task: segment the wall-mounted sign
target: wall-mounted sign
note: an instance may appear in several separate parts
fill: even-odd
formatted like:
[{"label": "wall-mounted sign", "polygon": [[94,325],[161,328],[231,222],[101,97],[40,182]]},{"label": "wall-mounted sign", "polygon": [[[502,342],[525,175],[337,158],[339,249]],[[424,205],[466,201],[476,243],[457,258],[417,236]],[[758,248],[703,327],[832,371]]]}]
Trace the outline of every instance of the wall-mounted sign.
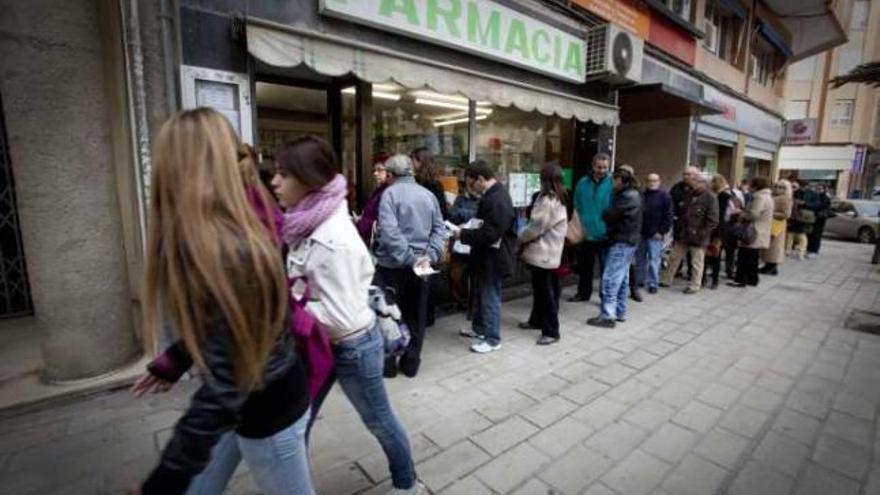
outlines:
[{"label": "wall-mounted sign", "polygon": [[815,142],[817,137],[816,119],[803,119],[791,120],[786,122],[783,140],[783,144],[787,145],[798,144],[811,144]]},{"label": "wall-mounted sign", "polygon": [[535,19],[528,15],[488,0],[321,0],[320,7],[322,13],[449,47],[508,63],[570,81],[581,82],[585,81],[585,66],[586,46],[584,41],[577,36]]},{"label": "wall-mounted sign", "polygon": [[631,0],[573,0],[573,3],[601,17],[606,20],[623,28],[635,34],[640,38],[645,39],[649,38],[650,22],[650,13],[645,5]]},{"label": "wall-mounted sign", "polygon": [[712,103],[725,109],[724,113],[712,115],[705,115],[700,117],[700,121],[708,123],[721,128],[740,133],[772,143],[779,143],[782,138],[783,132],[782,119],[760,109],[744,101],[724,93],[709,85],[704,85],[704,98]]}]

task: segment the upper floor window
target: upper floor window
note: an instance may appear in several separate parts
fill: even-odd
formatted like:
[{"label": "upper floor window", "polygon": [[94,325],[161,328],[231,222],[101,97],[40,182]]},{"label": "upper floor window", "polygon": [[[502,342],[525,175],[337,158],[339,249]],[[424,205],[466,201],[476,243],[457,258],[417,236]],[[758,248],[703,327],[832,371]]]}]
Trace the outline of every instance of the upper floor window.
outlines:
[{"label": "upper floor window", "polygon": [[776,56],[772,50],[760,51],[756,49],[751,56],[751,64],[750,71],[752,80],[766,86],[770,86],[775,82],[776,76]]},{"label": "upper floor window", "polygon": [[727,12],[717,6],[712,1],[708,1],[706,5],[703,43],[706,48],[720,58],[735,65],[739,47],[739,42],[742,22],[738,17]]},{"label": "upper floor window", "polygon": [[831,114],[830,124],[833,126],[848,126],[852,124],[855,100],[851,99],[839,99],[835,101]]},{"label": "upper floor window", "polygon": [[663,0],[667,7],[677,15],[686,21],[691,23],[691,0]]},{"label": "upper floor window", "polygon": [[849,31],[864,31],[866,28],[868,23],[870,2],[867,0],[858,0],[854,2],[850,22]]}]

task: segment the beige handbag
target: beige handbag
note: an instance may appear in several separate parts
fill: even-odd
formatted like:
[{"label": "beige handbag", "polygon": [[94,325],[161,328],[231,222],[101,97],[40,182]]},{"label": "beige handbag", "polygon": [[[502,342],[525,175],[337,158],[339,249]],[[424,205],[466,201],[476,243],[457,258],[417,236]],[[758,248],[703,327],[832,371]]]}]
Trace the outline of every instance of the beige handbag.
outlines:
[{"label": "beige handbag", "polygon": [[581,223],[578,212],[574,209],[572,216],[567,225],[565,238],[568,245],[576,245],[581,243],[585,237],[582,223]]}]

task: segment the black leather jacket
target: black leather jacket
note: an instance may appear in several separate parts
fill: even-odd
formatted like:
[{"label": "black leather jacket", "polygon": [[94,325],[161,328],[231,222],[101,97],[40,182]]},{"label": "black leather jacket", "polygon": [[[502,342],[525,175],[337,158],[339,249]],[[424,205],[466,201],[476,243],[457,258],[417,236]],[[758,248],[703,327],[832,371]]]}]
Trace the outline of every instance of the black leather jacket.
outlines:
[{"label": "black leather jacket", "polygon": [[607,227],[608,240],[613,243],[624,243],[637,246],[641,242],[642,218],[642,197],[638,190],[628,187],[613,194],[610,206],[603,211],[602,215]]},{"label": "black leather jacket", "polygon": [[204,382],[193,396],[189,408],[175,426],[174,433],[164,450],[159,464],[142,486],[142,494],[179,494],[185,492],[192,478],[204,469],[210,459],[212,449],[223,434],[233,430],[240,436],[250,438],[265,438],[283,430],[302,416],[307,409],[309,400],[306,374],[302,361],[297,357],[293,341],[286,323],[279,334],[265,366],[263,388],[249,392],[237,387],[233,369],[234,341],[227,320],[218,307],[206,312],[206,341],[201,352],[208,372],[203,375]]}]

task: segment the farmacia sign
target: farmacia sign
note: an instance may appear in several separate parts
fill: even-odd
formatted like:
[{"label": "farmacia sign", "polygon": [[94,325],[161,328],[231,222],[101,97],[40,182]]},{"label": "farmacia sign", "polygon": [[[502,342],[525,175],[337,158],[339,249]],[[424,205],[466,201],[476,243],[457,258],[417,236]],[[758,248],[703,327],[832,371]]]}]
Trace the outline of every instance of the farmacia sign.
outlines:
[{"label": "farmacia sign", "polygon": [[567,80],[581,82],[585,80],[585,43],[578,37],[512,9],[488,0],[321,0],[321,12],[330,15],[473,53]]}]

